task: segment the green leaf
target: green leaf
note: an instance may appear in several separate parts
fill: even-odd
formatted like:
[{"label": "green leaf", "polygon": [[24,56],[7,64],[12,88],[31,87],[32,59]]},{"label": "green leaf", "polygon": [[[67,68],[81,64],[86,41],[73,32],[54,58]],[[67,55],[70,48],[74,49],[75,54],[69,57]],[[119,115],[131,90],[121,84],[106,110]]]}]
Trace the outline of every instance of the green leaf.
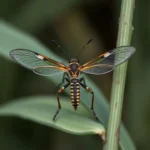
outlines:
[{"label": "green leaf", "polygon": [[62,108],[57,116],[55,121],[53,121],[53,117],[56,112],[58,108],[57,102],[56,101],[56,97],[40,96],[37,97],[28,97],[20,99],[15,102],[10,103],[0,107],[0,115],[3,116],[17,116],[22,118],[31,120],[47,126],[56,128],[63,131],[74,134],[82,135],[91,134],[96,134],[101,135],[104,139],[105,141],[105,128],[99,123],[91,116],[92,112],[88,111],[81,103],[79,107],[77,112],[72,107],[70,102],[66,101],[66,99],[61,97],[61,102]]},{"label": "green leaf", "polygon": [[[42,54],[49,56],[49,57],[60,61],[60,62],[64,62],[64,60],[55,55],[49,50],[45,47],[38,41],[30,36],[20,31],[9,25],[5,22],[1,21],[0,24],[0,55],[2,55],[10,60],[9,54],[10,50],[17,48],[24,48],[28,49],[33,50]],[[95,94],[95,99],[94,106],[97,116],[102,123],[106,126],[107,124],[109,110],[109,106],[107,100],[98,87],[85,75],[87,85],[90,87],[91,87]],[[121,125],[120,136],[120,145],[122,149],[134,150],[135,148],[134,144],[129,135],[123,124]],[[91,95],[88,93],[83,89],[81,89],[81,99],[85,106],[86,106],[89,108],[90,108],[91,102]],[[55,78],[49,77],[47,79],[52,81],[56,84],[60,83],[61,79],[60,76],[56,76]],[[69,91],[66,92],[69,93]]]}]

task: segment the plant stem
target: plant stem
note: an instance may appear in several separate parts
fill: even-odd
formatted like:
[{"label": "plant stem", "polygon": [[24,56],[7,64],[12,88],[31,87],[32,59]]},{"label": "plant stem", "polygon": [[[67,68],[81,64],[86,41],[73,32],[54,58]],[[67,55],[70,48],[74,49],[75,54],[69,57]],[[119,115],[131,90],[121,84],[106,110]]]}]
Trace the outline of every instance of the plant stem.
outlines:
[{"label": "plant stem", "polygon": [[[119,135],[121,118],[122,108],[124,91],[126,75],[127,66],[127,62],[119,66],[114,70],[113,79],[112,91],[111,95],[110,108],[110,112],[108,124],[107,136],[107,140],[104,146],[104,150],[116,150],[118,149],[119,141]],[[119,27],[117,43],[117,47],[120,46],[129,45],[131,40],[132,32],[133,29],[132,24],[133,13],[135,0],[122,0],[121,10],[120,17]]]}]

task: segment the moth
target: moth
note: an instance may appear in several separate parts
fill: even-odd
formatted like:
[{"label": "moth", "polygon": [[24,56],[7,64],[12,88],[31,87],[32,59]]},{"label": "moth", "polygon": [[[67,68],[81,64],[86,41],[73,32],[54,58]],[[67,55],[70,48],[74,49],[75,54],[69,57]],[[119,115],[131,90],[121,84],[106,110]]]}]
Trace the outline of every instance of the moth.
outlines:
[{"label": "moth", "polygon": [[[57,92],[58,109],[57,110],[53,118],[53,120],[55,120],[61,108],[60,98],[59,97],[60,93],[64,91],[67,87],[70,87],[70,98],[74,109],[77,110],[78,107],[80,102],[80,87],[82,87],[88,91],[92,96],[91,109],[97,121],[98,119],[94,110],[94,94],[93,90],[86,85],[84,77],[80,77],[80,73],[84,73],[96,75],[100,75],[105,74],[110,72],[117,66],[128,60],[132,55],[135,51],[135,48],[131,46],[121,46],[104,53],[100,55],[88,62],[82,65],[80,64],[78,59],[76,58],[71,58],[69,61],[68,65],[66,65],[58,61],[54,60],[36,52],[30,50],[24,49],[15,49],[10,52],[10,54],[11,58],[26,68],[31,70],[35,73],[39,75],[46,76],[54,76],[59,74],[63,74],[63,82],[66,81],[66,85],[65,83]],[[92,41],[90,40],[83,48],[82,50]],[[60,48],[59,44],[58,47]]]}]

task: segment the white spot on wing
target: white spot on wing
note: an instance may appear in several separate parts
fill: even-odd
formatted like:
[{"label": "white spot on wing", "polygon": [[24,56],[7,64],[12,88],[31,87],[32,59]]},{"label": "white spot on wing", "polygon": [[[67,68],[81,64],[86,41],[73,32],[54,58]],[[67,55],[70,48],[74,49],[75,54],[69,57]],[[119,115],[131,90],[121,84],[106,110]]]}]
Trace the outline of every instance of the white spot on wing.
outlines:
[{"label": "white spot on wing", "polygon": [[43,60],[45,58],[43,56],[39,55],[37,55],[37,59],[38,58]]},{"label": "white spot on wing", "polygon": [[109,51],[108,53],[104,54],[104,57],[108,57],[110,55]]}]

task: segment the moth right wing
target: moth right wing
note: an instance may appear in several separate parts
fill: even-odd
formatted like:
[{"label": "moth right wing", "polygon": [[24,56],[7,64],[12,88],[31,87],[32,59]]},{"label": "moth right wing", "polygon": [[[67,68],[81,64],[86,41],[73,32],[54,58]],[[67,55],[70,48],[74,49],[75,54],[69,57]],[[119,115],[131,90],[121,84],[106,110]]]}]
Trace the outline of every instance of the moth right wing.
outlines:
[{"label": "moth right wing", "polygon": [[118,47],[103,54],[88,62],[82,66],[81,71],[86,73],[91,74],[99,75],[107,73],[113,70],[114,68],[115,67],[119,65],[129,59],[135,51],[135,48],[130,46],[120,46],[122,47]]}]

